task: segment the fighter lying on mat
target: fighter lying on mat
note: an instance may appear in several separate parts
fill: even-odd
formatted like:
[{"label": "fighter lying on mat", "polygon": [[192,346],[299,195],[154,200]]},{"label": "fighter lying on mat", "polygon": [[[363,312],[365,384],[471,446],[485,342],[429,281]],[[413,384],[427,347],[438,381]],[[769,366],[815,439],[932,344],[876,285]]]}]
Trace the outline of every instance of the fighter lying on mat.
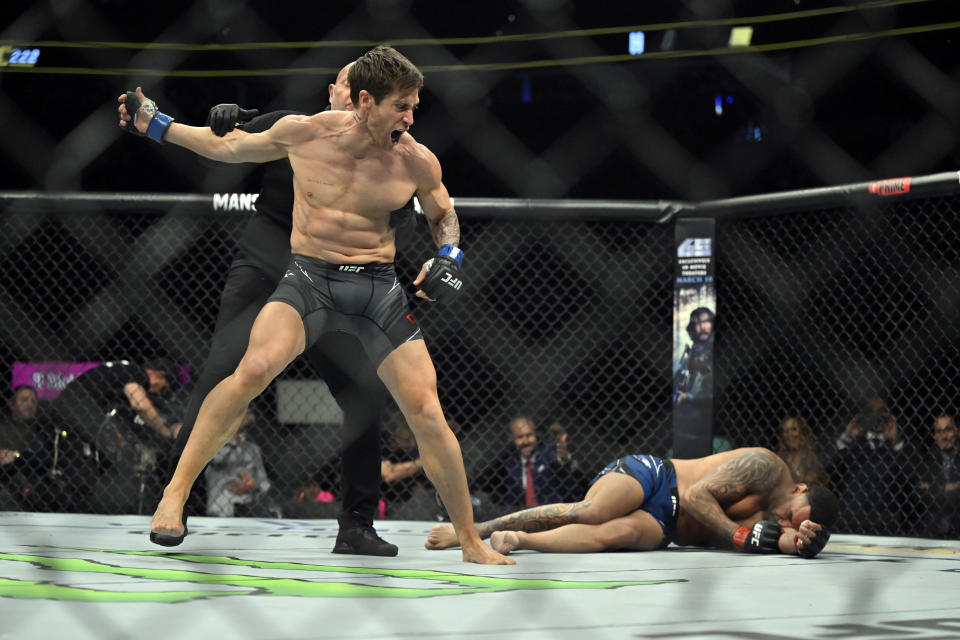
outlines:
[{"label": "fighter lying on mat", "polygon": [[[492,548],[504,554],[520,548],[546,552],[582,553],[615,550],[649,550],[663,548],[670,544],[731,548],[753,553],[783,553],[812,558],[825,546],[837,514],[837,500],[831,490],[794,481],[786,464],[772,452],[763,448],[741,448],[697,459],[666,461],[650,455],[631,455],[612,462],[596,476],[582,501],[533,507],[475,525],[481,537],[490,536]],[[438,525],[428,534],[427,549],[445,549],[459,544],[451,525]]]}]

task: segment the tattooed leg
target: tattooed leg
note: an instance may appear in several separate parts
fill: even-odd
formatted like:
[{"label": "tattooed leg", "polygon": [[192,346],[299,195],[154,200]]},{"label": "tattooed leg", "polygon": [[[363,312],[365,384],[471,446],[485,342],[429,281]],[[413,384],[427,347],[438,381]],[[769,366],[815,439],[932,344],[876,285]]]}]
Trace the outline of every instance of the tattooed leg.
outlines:
[{"label": "tattooed leg", "polygon": [[[489,537],[493,531],[510,530],[533,532],[543,531],[578,521],[582,513],[590,507],[591,502],[586,500],[578,503],[563,503],[543,505],[516,512],[475,525],[478,535],[483,539]],[[443,549],[457,546],[459,542],[451,524],[435,525],[429,533],[425,546],[429,549]]]},{"label": "tattooed leg", "polygon": [[634,478],[617,473],[604,476],[591,486],[584,500],[574,503],[558,503],[533,507],[478,524],[477,529],[481,537],[486,537],[495,531],[511,530],[532,533],[550,530],[565,525],[577,523],[596,525],[632,513],[643,504],[644,496],[642,486]]},{"label": "tattooed leg", "polygon": [[580,514],[591,506],[590,500],[574,503],[561,503],[544,505],[530,508],[487,521],[476,525],[478,533],[483,539],[495,531],[509,530],[513,531],[536,532],[544,531],[579,521]]},{"label": "tattooed leg", "polygon": [[663,540],[663,530],[650,514],[642,511],[638,511],[631,515],[614,519],[598,525],[580,524],[569,524],[545,531],[535,532],[513,531],[495,531],[491,536],[491,546],[500,553],[505,555],[515,550],[533,550],[542,552],[565,553],[588,553],[622,549],[649,550],[657,548]]},{"label": "tattooed leg", "polygon": [[[542,532],[569,524],[585,524],[596,525],[633,513],[644,503],[644,492],[639,482],[633,477],[618,473],[610,473],[601,477],[590,487],[583,501],[572,503],[560,503],[543,505],[526,509],[475,525],[480,538],[487,538],[495,531],[520,531],[528,533]],[[425,547],[429,549],[444,549],[457,546],[459,542],[452,526],[448,524],[434,526],[428,535]]]}]

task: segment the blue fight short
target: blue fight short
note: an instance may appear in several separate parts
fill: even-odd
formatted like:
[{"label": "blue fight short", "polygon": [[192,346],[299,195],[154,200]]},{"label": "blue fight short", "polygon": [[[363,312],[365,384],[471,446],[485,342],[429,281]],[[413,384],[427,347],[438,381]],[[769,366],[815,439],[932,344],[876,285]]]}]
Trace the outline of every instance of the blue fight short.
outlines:
[{"label": "blue fight short", "polygon": [[649,455],[629,455],[610,463],[592,480],[591,485],[604,475],[613,472],[631,476],[641,484],[644,492],[644,501],[640,509],[651,514],[660,525],[664,534],[663,548],[668,544],[675,529],[679,508],[676,473],[671,461],[667,459],[662,459]]}]

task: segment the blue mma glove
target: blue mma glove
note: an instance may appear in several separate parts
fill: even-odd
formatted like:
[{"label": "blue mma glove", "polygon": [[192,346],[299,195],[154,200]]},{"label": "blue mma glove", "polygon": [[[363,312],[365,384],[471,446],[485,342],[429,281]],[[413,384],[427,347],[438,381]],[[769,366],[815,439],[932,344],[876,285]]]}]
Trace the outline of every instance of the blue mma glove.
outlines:
[{"label": "blue mma glove", "polygon": [[[148,99],[141,103],[135,92],[126,91],[125,109],[132,119],[125,128],[129,132],[141,136],[145,136],[159,143],[163,143],[163,137],[173,118],[158,111],[156,103],[152,100]],[[146,133],[142,133],[136,128],[135,124],[138,117],[149,119]]]}]

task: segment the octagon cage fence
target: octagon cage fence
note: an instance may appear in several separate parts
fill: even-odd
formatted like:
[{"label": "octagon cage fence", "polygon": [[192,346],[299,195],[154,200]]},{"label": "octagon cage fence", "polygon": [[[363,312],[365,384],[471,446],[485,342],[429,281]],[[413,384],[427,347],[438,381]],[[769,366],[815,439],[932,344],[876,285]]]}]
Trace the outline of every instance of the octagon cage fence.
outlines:
[{"label": "octagon cage fence", "polygon": [[[508,425],[519,416],[529,417],[545,450],[565,449],[558,499],[579,499],[593,475],[608,462],[629,452],[668,455],[672,442],[671,372],[675,221],[688,215],[716,219],[716,321],[714,434],[731,446],[781,447],[780,423],[794,416],[809,428],[825,481],[841,496],[843,532],[933,537],[956,535],[958,516],[923,476],[936,457],[933,421],[956,410],[960,276],[957,173],[950,173],[698,203],[457,198],[463,238],[465,295],[447,307],[416,300],[411,282],[433,251],[425,221],[396,261],[437,368],[440,400],[461,443],[478,519],[521,506],[509,493],[503,463],[517,452]],[[8,192],[0,194],[3,211],[0,352],[8,381],[24,369],[41,394],[41,419],[49,400],[71,377],[69,365],[126,359],[166,369],[169,385],[154,401],[167,423],[176,422],[207,351],[237,232],[253,212],[250,194],[182,195]],[[41,421],[36,428],[54,431],[60,452],[32,477],[4,474],[3,508],[151,514],[168,474],[171,443],[136,421],[131,408],[117,405],[96,433],[69,431],[66,425]],[[338,508],[341,413],[324,385],[302,360],[295,361],[253,404],[246,439],[258,445],[267,479],[237,514],[278,518],[335,517]],[[417,474],[398,487],[384,481],[380,517],[439,521],[446,517],[427,479]],[[393,402],[383,409],[381,456],[396,462],[417,457]],[[40,484],[53,486],[41,500]]]}]

